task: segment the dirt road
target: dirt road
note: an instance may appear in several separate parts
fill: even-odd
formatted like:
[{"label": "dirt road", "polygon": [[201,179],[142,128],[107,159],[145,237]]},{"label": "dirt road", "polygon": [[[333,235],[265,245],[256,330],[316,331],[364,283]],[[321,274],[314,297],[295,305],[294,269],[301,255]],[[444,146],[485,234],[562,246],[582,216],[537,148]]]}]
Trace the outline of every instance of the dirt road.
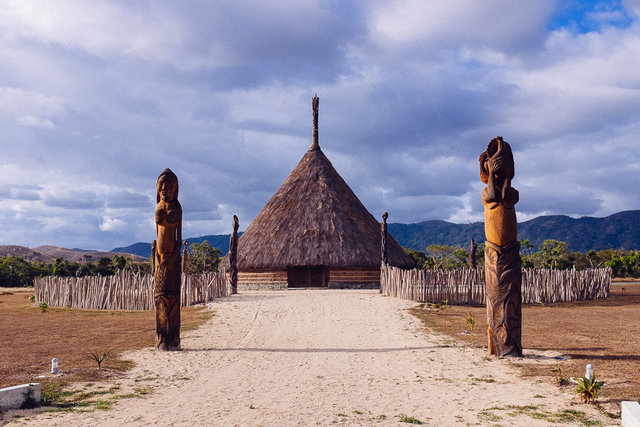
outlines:
[{"label": "dirt road", "polygon": [[[448,338],[430,333],[406,310],[416,303],[381,296],[377,291],[321,290],[247,292],[210,303],[217,315],[201,328],[183,335],[184,351],[165,353],[147,349],[128,354],[137,366],[119,382],[122,393],[134,389],[148,391],[141,397],[122,399],[109,410],[83,413],[64,413],[40,414],[17,423],[40,425],[306,425],[394,425],[414,419],[430,425],[478,424],[525,425],[549,425],[550,420],[575,426],[576,416],[567,411],[584,411],[589,419],[607,423],[593,408],[577,404],[574,397],[561,393],[554,385],[516,377],[509,361],[486,357],[485,351],[456,345]],[[537,355],[542,364],[546,355]]]}]

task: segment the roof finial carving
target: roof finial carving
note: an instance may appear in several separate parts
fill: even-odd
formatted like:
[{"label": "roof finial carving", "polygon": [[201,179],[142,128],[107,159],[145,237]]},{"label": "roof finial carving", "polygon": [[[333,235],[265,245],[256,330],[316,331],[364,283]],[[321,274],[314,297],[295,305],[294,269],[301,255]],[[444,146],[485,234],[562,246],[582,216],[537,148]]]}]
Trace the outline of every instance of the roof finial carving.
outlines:
[{"label": "roof finial carving", "polygon": [[319,150],[320,148],[319,144],[318,131],[318,121],[319,103],[319,99],[316,93],[312,100],[313,120],[313,137],[312,144],[309,150]]}]

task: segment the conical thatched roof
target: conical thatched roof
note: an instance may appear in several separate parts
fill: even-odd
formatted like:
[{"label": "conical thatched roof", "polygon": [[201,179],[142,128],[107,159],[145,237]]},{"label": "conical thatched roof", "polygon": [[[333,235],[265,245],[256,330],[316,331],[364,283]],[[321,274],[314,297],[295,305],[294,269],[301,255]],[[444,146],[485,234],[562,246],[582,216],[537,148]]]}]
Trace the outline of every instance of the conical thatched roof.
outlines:
[{"label": "conical thatched roof", "polygon": [[[240,238],[238,242],[237,265],[239,270],[279,268],[298,266],[358,267],[379,267],[381,260],[381,250],[380,225],[364,206],[334,168],[322,151],[314,137],[314,143],[291,173]],[[414,263],[390,235],[387,240],[387,256],[389,264],[402,267],[413,267]]]}]

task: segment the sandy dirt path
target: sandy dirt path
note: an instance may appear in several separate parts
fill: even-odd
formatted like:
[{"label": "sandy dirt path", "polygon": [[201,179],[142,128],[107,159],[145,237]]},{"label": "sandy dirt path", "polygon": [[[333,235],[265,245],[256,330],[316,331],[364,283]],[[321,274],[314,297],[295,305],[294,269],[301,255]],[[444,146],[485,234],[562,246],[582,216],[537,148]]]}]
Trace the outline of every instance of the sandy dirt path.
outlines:
[{"label": "sandy dirt path", "polygon": [[[412,417],[429,425],[548,425],[554,414],[564,410],[584,411],[591,420],[608,423],[594,408],[578,404],[574,397],[560,391],[554,385],[517,377],[509,361],[486,357],[485,351],[456,345],[448,338],[425,331],[418,320],[406,311],[416,303],[381,296],[377,291],[323,290],[248,292],[214,302],[215,317],[197,330],[183,334],[184,351],[166,353],[145,349],[127,354],[137,365],[122,381],[123,388],[144,387],[153,391],[146,396],[121,400],[109,410],[84,413],[40,414],[17,423],[40,425],[217,425],[223,426],[278,425],[401,425],[402,416]],[[542,419],[533,418],[530,413],[542,414]]]}]

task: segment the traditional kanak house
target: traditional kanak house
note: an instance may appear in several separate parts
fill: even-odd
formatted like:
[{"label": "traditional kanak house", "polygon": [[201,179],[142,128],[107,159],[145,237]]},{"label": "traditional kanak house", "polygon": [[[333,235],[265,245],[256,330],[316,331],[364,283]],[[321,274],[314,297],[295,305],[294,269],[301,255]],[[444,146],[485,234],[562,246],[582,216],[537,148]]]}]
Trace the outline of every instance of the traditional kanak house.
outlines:
[{"label": "traditional kanak house", "polygon": [[[318,97],[313,98],[313,143],[299,163],[238,240],[237,254],[238,286],[242,289],[271,288],[275,289],[307,287],[344,288],[369,288],[378,287],[380,283],[381,247],[381,225],[368,211],[335,169],[320,148],[318,140]],[[407,268],[414,267],[414,263],[390,234],[387,238],[386,251],[387,262],[391,265]],[[221,264],[229,268],[228,257]]]}]

